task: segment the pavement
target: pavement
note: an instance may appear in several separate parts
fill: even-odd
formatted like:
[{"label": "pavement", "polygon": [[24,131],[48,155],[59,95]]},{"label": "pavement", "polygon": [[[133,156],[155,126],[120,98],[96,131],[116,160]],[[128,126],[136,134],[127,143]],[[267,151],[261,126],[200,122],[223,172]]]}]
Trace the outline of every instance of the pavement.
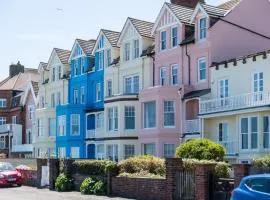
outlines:
[{"label": "pavement", "polygon": [[120,198],[114,198],[98,196],[92,196],[82,195],[78,192],[64,192],[62,193],[51,191],[47,189],[39,189],[31,187],[27,187],[23,186],[22,187],[18,187],[0,188],[0,200],[85,200],[83,199],[92,200],[110,200],[108,199],[117,200],[126,200],[128,199]]}]

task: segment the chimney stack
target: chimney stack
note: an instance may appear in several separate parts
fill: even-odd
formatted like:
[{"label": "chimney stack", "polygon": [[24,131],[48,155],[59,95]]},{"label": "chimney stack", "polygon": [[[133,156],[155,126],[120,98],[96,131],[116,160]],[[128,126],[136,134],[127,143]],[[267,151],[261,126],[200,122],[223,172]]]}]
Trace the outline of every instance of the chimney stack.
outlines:
[{"label": "chimney stack", "polygon": [[198,2],[203,3],[205,3],[205,0],[171,0],[171,3],[174,4],[180,5],[182,6],[191,8],[195,8]]},{"label": "chimney stack", "polygon": [[19,74],[20,73],[24,73],[24,66],[20,64],[20,62],[19,60],[17,64],[11,64],[9,68],[9,77],[11,78]]}]

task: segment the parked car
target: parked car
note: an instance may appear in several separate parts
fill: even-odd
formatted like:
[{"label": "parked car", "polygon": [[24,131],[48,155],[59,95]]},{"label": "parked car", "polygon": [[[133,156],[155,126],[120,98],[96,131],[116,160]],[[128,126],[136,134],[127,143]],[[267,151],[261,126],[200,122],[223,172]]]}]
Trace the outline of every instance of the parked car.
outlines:
[{"label": "parked car", "polygon": [[0,162],[0,186],[10,186],[14,185],[21,186],[22,184],[22,174],[13,167],[12,164],[5,162]]},{"label": "parked car", "polygon": [[234,190],[233,191],[231,195],[231,200],[269,200],[270,198],[270,174],[265,174],[261,175],[256,175],[248,176],[242,179],[241,183],[240,183],[239,187]]}]

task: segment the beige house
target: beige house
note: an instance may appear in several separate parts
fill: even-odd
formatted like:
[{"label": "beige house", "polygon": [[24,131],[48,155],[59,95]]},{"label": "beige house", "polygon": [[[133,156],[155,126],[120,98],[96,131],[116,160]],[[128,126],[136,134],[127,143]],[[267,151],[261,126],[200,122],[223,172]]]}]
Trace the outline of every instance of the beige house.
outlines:
[{"label": "beige house", "polygon": [[38,99],[38,103],[36,113],[36,126],[34,147],[35,157],[56,157],[56,146],[55,142],[56,138],[56,106],[61,105],[67,104],[68,93],[68,79],[69,68],[68,59],[70,55],[70,51],[55,48],[52,52],[50,57],[48,63],[40,63],[39,68],[40,78]]},{"label": "beige house", "polygon": [[209,138],[223,145],[227,149],[226,158],[233,163],[238,163],[249,162],[255,158],[269,155],[270,151],[270,126],[269,128],[270,120],[270,51],[262,52],[214,64],[211,69],[211,94],[200,99],[199,112],[201,118],[203,122],[203,130],[202,137]]}]

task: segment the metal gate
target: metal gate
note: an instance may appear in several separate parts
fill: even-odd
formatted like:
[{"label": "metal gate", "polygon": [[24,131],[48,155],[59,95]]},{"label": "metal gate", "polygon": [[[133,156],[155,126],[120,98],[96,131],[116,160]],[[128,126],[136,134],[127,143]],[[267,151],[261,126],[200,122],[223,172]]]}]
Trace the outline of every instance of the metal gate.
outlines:
[{"label": "metal gate", "polygon": [[178,200],[195,200],[195,172],[193,171],[181,171],[177,173],[176,192],[177,197],[175,198]]}]

